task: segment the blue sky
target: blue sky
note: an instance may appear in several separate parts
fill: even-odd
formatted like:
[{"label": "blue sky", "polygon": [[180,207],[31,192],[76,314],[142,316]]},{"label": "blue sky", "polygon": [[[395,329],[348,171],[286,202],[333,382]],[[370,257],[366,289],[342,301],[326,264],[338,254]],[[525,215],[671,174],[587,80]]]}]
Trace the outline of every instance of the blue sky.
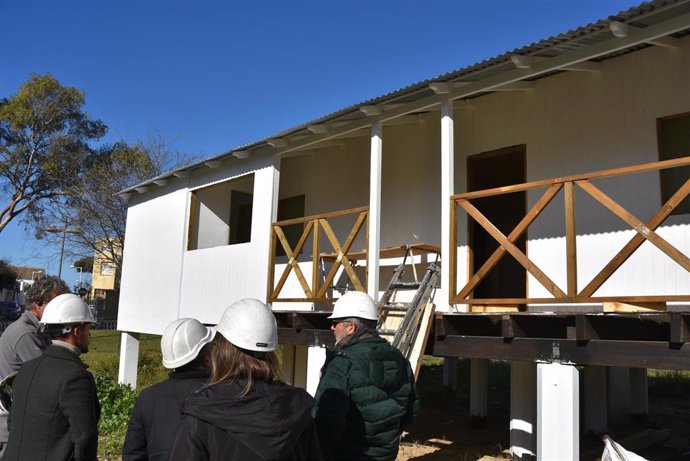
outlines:
[{"label": "blue sky", "polygon": [[[172,147],[189,155],[208,157],[361,101],[612,15],[640,2],[619,0],[581,0],[569,2],[552,0],[492,1],[437,0],[243,1],[62,1],[0,0],[0,98],[12,95],[31,73],[53,73],[62,83],[85,91],[88,112],[111,127],[105,142],[121,139],[132,142],[146,138],[152,130],[162,132]],[[36,241],[17,221],[0,233],[0,258],[15,264],[45,267],[49,273],[56,274],[59,250]],[[67,282],[74,283],[78,276],[65,260],[62,275]]]}]

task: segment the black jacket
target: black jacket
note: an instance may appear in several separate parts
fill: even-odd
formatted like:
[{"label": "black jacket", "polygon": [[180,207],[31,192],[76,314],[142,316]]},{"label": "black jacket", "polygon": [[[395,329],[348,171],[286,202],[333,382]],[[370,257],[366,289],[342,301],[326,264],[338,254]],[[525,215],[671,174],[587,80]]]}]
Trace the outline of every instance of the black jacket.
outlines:
[{"label": "black jacket", "polygon": [[122,455],[122,461],[167,461],[174,442],[178,424],[180,420],[183,401],[205,385],[208,380],[208,372],[199,370],[182,372],[172,372],[169,379],[151,386],[143,391],[138,398],[132,413],[125,440]]},{"label": "black jacket", "polygon": [[39,357],[29,361],[23,365],[13,383],[13,403],[9,417],[10,435],[8,445],[3,457],[3,461],[60,460],[97,460],[98,426],[100,411],[93,376],[86,370],[86,366],[75,353],[60,346],[52,345]]},{"label": "black jacket", "polygon": [[321,458],[314,424],[310,414],[314,399],[303,390],[279,383],[256,382],[245,397],[238,397],[244,386],[243,382],[224,381],[208,387],[189,398],[183,406],[183,413],[170,460],[175,461],[216,460],[266,461],[271,460],[317,460]]}]

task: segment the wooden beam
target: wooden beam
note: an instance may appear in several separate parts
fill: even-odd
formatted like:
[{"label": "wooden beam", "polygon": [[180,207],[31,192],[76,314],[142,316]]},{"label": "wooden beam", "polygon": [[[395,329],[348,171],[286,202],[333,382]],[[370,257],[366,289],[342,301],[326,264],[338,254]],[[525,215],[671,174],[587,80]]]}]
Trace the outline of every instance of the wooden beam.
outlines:
[{"label": "wooden beam", "polygon": [[687,271],[690,272],[690,259],[680,251],[660,236],[602,191],[588,181],[577,181],[576,184],[608,209],[618,217],[636,230],[641,235],[649,241]]},{"label": "wooden beam", "polygon": [[[591,281],[578,295],[580,297],[589,297],[616,271],[645,240],[644,236],[638,233],[632,238]],[[656,230],[672,212],[690,193],[690,179],[688,179],[658,211],[654,215],[648,222],[646,227],[652,230]]]},{"label": "wooden beam", "polygon": [[[554,184],[547,189],[508,236],[508,241],[515,243],[524,233],[527,229],[553,199],[561,188],[562,184]],[[457,298],[462,299],[467,298],[476,287],[485,277],[489,272],[500,260],[507,251],[503,246],[499,246],[494,252],[472,277],[457,296]],[[454,217],[452,223],[458,218]]]},{"label": "wooden beam", "polygon": [[673,343],[685,343],[690,342],[690,330],[689,323],[690,319],[688,315],[674,312],[670,314],[671,318],[670,327],[670,341]]},{"label": "wooden beam", "polygon": [[690,165],[690,156],[680,158],[656,162],[647,163],[612,169],[551,179],[535,181],[526,183],[457,194],[451,197],[457,199],[472,199],[522,191],[526,191],[550,186],[554,184],[584,180],[601,179],[609,177],[640,173],[677,167]]},{"label": "wooden beam", "polygon": [[568,296],[577,296],[577,268],[576,223],[574,187],[572,182],[566,182],[564,185],[564,194],[565,202],[564,206],[565,214],[566,245],[567,287],[567,292]]},{"label": "wooden beam", "polygon": [[476,208],[468,200],[458,200],[458,202],[467,212],[471,216],[512,256],[550,292],[555,298],[566,298],[565,293],[515,245],[507,239],[505,235],[498,229]]},{"label": "wooden beam", "polygon": [[599,335],[594,327],[590,321],[589,317],[585,315],[579,315],[575,317],[575,339],[579,341],[586,341],[600,339]]}]

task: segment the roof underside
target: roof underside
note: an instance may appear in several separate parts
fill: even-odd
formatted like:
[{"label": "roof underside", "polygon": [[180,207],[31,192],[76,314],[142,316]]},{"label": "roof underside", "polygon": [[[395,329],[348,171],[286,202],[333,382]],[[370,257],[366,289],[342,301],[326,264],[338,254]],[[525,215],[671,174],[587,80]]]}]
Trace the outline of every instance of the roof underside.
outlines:
[{"label": "roof underside", "polygon": [[[425,80],[404,87],[378,97],[366,100],[292,128],[287,129],[261,140],[238,147],[206,160],[179,168],[120,192],[125,195],[131,195],[134,191],[145,192],[147,186],[155,182],[162,186],[165,179],[196,168],[209,167],[233,156],[243,158],[255,149],[271,145],[272,140],[280,139],[289,145],[308,144],[304,141],[314,137],[316,142],[326,137],[323,133],[333,130],[333,138],[337,137],[336,128],[345,126],[349,127],[366,126],[374,120],[360,109],[366,106],[374,106],[383,112],[429,99],[437,95],[429,84],[444,83],[453,88],[472,85],[475,89],[467,94],[460,94],[453,99],[471,99],[490,92],[495,85],[487,83],[485,91],[481,87],[481,81],[491,82],[516,70],[512,56],[527,56],[535,62],[554,60],[593,50],[612,41],[613,35],[610,26],[612,22],[624,23],[633,31],[660,28],[690,14],[690,0],[654,0],[629,9],[616,15],[502,54],[492,58]],[[600,62],[654,45],[649,41],[633,41],[628,46],[618,47],[613,46],[609,52],[594,53],[584,60],[593,63]],[[547,66],[538,73],[527,73],[519,80],[527,82],[537,80],[565,70],[555,67],[551,69]],[[682,25],[670,28],[668,37],[679,38],[690,34],[690,21],[684,21]],[[284,146],[276,145],[276,153],[280,154],[287,151]],[[430,109],[422,107],[418,110],[411,110],[405,113],[425,112]],[[325,128],[317,131],[314,127]]]}]

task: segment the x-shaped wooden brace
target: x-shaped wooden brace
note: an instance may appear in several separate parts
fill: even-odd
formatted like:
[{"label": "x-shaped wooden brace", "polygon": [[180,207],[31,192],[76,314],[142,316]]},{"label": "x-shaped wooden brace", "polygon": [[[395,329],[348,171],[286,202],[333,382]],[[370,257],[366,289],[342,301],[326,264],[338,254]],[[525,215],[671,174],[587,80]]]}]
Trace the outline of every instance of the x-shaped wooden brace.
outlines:
[{"label": "x-shaped wooden brace", "polygon": [[[554,198],[561,189],[563,184],[554,184],[548,188],[540,198],[526,214],[509,235],[506,239],[510,244],[514,244],[524,233],[527,229]],[[502,244],[494,252],[475,273],[460,292],[457,297],[461,299],[465,299],[498,263],[508,250]],[[482,216],[484,221],[488,221],[476,208],[472,207],[477,216]],[[461,206],[470,213],[467,207],[461,203]],[[482,220],[477,221],[482,225]],[[467,201],[466,204],[471,206]],[[517,247],[513,247],[519,251]]]},{"label": "x-shaped wooden brace", "polygon": [[293,252],[281,227],[279,226],[273,226],[274,231],[278,238],[288,258],[288,263],[275,288],[271,296],[273,298],[277,298],[291,271],[294,270],[297,277],[307,298],[312,298],[312,291],[307,282],[299,266],[297,259],[314,225],[314,221],[308,221],[298,242]]},{"label": "x-shaped wooden brace", "polygon": [[546,191],[515,228],[507,237],[497,228],[473,205],[466,199],[460,199],[456,202],[499,243],[499,247],[474,275],[457,297],[464,299],[497,263],[506,252],[512,256],[549,291],[555,298],[565,298],[566,294],[514,244],[552,199],[561,188],[563,184],[555,184],[549,187]]},{"label": "x-shaped wooden brace", "polygon": [[574,182],[581,188],[625,222],[635,229],[637,233],[592,280],[577,296],[589,297],[619,268],[644,241],[648,240],[686,270],[690,273],[690,259],[660,236],[654,232],[680,203],[690,194],[690,178],[683,185],[654,215],[646,225],[591,183],[584,180]]},{"label": "x-shaped wooden brace", "polygon": [[354,224],[345,242],[341,247],[339,242],[327,220],[322,218],[318,220],[320,227],[322,227],[334,250],[338,254],[331,268],[317,294],[317,298],[323,297],[328,289],[336,274],[339,266],[342,266],[357,291],[364,291],[364,287],[359,280],[347,256],[347,254],[357,235],[367,217],[367,211],[363,211],[359,215]]}]

